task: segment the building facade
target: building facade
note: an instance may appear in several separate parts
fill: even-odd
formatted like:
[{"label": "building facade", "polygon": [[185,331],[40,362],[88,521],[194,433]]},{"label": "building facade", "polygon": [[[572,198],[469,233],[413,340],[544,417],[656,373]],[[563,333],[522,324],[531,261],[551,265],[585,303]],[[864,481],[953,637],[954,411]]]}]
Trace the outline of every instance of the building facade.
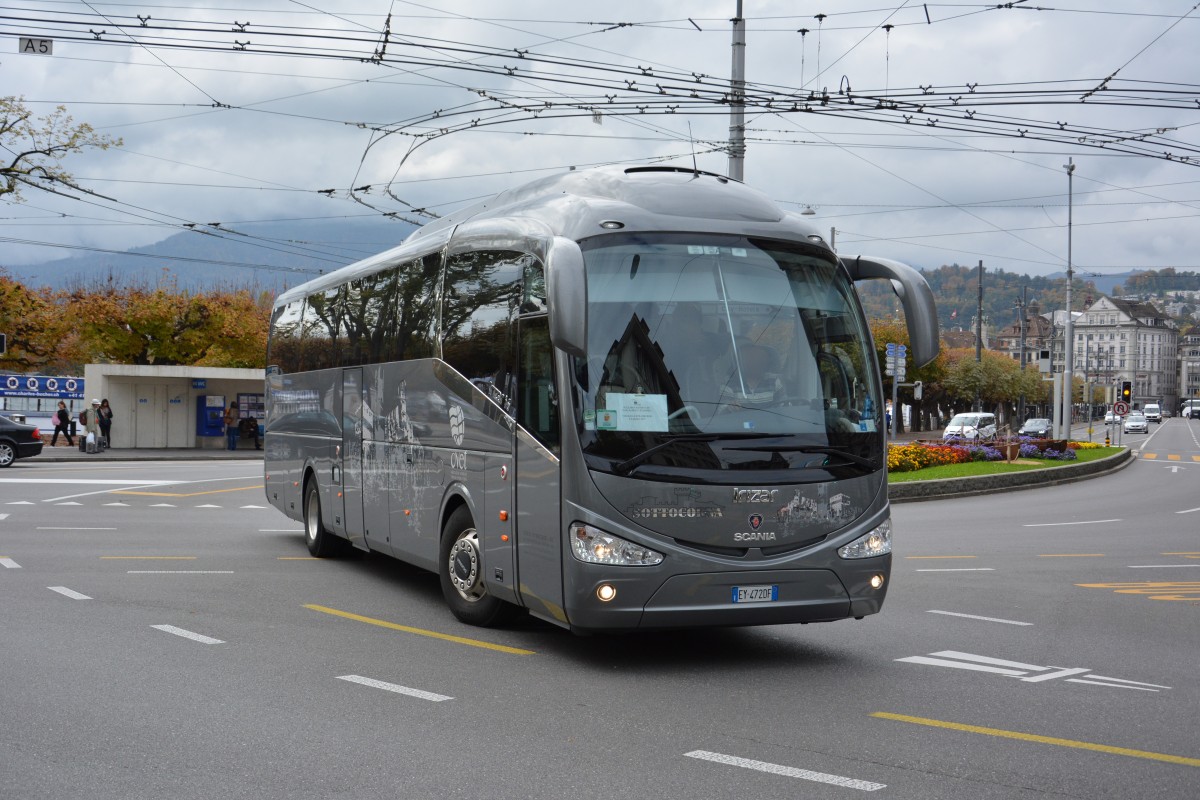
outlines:
[{"label": "building facade", "polygon": [[[1179,399],[1180,403],[1186,399],[1200,399],[1200,333],[1193,333],[1180,338],[1178,353],[1179,377],[1178,384],[1180,395]],[[1179,404],[1167,407],[1174,413],[1179,412]]]},{"label": "building facade", "polygon": [[1107,386],[1112,397],[1112,388],[1127,380],[1133,384],[1133,402],[1137,408],[1150,401],[1175,410],[1179,401],[1178,332],[1175,322],[1149,302],[1102,297],[1074,317],[1074,373],[1090,383]]}]

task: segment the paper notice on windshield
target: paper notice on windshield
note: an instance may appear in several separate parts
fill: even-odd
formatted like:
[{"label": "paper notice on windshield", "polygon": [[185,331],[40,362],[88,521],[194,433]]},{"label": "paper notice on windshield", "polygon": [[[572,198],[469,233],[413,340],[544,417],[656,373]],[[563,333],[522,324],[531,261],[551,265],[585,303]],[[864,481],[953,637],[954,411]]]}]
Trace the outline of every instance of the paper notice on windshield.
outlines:
[{"label": "paper notice on windshield", "polygon": [[[609,410],[615,414],[614,429],[625,431],[664,432],[668,431],[667,406],[667,396],[662,394],[634,394],[609,392],[606,397],[606,404]],[[597,425],[603,429],[604,425]]]}]

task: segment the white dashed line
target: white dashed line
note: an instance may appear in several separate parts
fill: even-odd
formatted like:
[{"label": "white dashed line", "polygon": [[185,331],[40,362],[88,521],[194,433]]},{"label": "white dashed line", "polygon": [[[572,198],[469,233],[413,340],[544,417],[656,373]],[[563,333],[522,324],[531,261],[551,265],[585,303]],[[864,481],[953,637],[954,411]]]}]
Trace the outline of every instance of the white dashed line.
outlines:
[{"label": "white dashed line", "polygon": [[19,564],[10,558],[4,557],[0,557],[0,564],[6,568],[13,569],[21,568]]},{"label": "white dashed line", "polygon": [[683,754],[687,757],[754,770],[767,773],[866,791],[873,791],[885,788],[885,784],[876,783],[835,775],[806,770],[718,753],[700,750]]},{"label": "white dashed line", "polygon": [[1110,523],[1121,522],[1121,519],[1105,519],[1101,520],[1080,521],[1068,522],[1048,523],[1026,524],[1022,527],[1042,527],[1065,526]]},{"label": "white dashed line", "polygon": [[1021,626],[1032,626],[1033,623],[1024,622],[984,616],[938,610],[930,610],[926,613],[958,617],[983,621],[993,622]]},{"label": "white dashed line", "polygon": [[453,697],[442,695],[356,675],[337,676],[337,679],[367,686],[434,702],[451,701]]},{"label": "white dashed line", "polygon": [[183,629],[170,625],[151,625],[152,628],[205,644],[220,644],[225,642],[221,640]]},{"label": "white dashed line", "polygon": [[46,527],[40,526],[36,528],[36,530],[59,531],[115,531],[118,529],[114,527]]},{"label": "white dashed line", "polygon": [[258,532],[273,532],[296,533],[304,533],[303,529],[259,529]]},{"label": "white dashed line", "polygon": [[1200,568],[1200,564],[1163,564],[1161,565],[1128,565],[1128,568]]},{"label": "white dashed line", "polygon": [[62,586],[52,586],[47,588],[52,591],[56,592],[71,599],[80,600],[91,600],[91,597]]}]

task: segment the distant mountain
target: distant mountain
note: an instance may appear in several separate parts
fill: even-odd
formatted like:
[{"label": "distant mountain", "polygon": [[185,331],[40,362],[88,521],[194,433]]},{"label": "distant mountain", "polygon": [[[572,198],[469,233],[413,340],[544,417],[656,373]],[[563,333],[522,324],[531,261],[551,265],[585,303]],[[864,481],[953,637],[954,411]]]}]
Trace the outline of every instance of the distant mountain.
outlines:
[{"label": "distant mountain", "polygon": [[62,288],[108,280],[109,276],[126,283],[142,282],[153,286],[165,277],[173,280],[181,288],[196,290],[217,287],[277,291],[400,244],[414,228],[411,224],[382,219],[365,220],[338,220],[240,225],[233,223],[216,228],[198,227],[195,231],[181,232],[159,242],[119,253],[97,252],[31,265],[14,266],[1,264],[15,278],[28,285]]},{"label": "distant mountain", "polygon": [[[1088,274],[1085,279],[1092,283],[1100,294],[1111,295],[1115,287],[1124,285],[1130,277],[1139,274],[1137,270],[1127,272],[1105,275]],[[1066,272],[1058,272],[1048,275],[1047,277],[1065,284]],[[1080,280],[1078,272],[1075,277],[1076,282]]]}]

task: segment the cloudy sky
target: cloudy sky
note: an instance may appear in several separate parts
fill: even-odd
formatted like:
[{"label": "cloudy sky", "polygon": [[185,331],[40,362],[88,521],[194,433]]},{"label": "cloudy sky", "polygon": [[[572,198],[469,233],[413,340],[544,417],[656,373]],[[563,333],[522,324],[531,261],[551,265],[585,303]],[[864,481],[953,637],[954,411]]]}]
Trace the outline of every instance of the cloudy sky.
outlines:
[{"label": "cloudy sky", "polygon": [[[726,174],[731,30],[738,0],[563,2],[504,0],[296,0],[215,0],[205,3],[0,0],[0,95],[19,95],[39,115],[64,103],[75,118],[124,141],[122,148],[71,157],[69,168],[90,194],[65,198],[27,189],[24,204],[0,204],[0,263],[29,263],[65,257],[83,248],[123,249],[164,239],[194,224],[214,223],[251,235],[267,221],[365,218],[393,214],[420,222],[511,186],[574,166],[666,162]],[[814,223],[836,229],[838,252],[890,256],[925,268],[953,262],[1037,274],[1061,271],[1067,261],[1068,159],[1074,159],[1073,261],[1080,274],[1109,274],[1133,268],[1200,268],[1200,12],[1192,0],[1063,0],[1047,11],[1027,3],[923,3],[868,0],[745,0],[747,93],[745,181],[793,210],[812,208]],[[20,52],[22,36],[54,40],[52,56]]]}]

